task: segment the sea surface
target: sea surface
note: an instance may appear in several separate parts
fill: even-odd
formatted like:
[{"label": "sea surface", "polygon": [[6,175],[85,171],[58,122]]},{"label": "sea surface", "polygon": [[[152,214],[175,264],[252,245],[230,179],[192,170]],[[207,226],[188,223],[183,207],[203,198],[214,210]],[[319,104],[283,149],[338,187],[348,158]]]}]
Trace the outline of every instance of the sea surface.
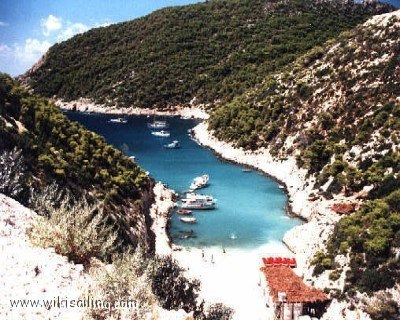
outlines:
[{"label": "sea surface", "polygon": [[[105,137],[108,142],[121,150],[125,150],[128,156],[135,156],[138,164],[154,178],[165,183],[180,194],[188,189],[193,178],[203,174],[210,174],[210,185],[198,192],[212,195],[217,201],[217,209],[207,211],[194,211],[193,216],[197,218],[198,223],[189,225],[179,221],[180,215],[172,214],[170,233],[174,243],[186,246],[201,248],[210,247],[253,249],[271,242],[280,242],[285,232],[302,222],[298,219],[288,217],[285,211],[287,200],[284,190],[280,189],[277,182],[255,171],[247,172],[243,171],[243,167],[221,160],[212,152],[194,142],[188,134],[188,130],[192,128],[198,123],[194,120],[184,120],[177,118],[169,118],[171,138],[162,138],[153,136],[147,127],[147,123],[153,119],[142,116],[130,116],[127,124],[109,123],[112,116],[67,112],[66,114],[72,121],[77,121],[89,129]],[[166,149],[162,147],[173,140],[179,140],[181,149]],[[192,237],[187,238],[190,231]]]}]

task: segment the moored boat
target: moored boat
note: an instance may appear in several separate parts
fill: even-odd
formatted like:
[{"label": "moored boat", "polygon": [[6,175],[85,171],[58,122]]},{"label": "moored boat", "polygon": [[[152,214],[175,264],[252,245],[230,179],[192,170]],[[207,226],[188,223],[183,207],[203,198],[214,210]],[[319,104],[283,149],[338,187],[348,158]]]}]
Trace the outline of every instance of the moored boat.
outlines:
[{"label": "moored boat", "polygon": [[197,222],[197,219],[193,217],[183,217],[179,219],[181,220],[179,221],[186,223],[190,223],[192,224]]},{"label": "moored boat", "polygon": [[178,140],[174,140],[174,141],[168,144],[164,145],[164,148],[171,149],[176,149],[180,148],[180,144]]},{"label": "moored boat", "polygon": [[122,123],[124,124],[128,122],[129,121],[125,118],[113,118],[109,120],[109,122],[114,123]]},{"label": "moored boat", "polygon": [[206,187],[208,185],[209,177],[206,173],[205,175],[204,175],[194,178],[193,182],[191,183],[190,188],[191,190],[195,190]]},{"label": "moored boat", "polygon": [[204,210],[206,210],[215,209],[216,203],[216,199],[209,195],[204,195],[192,193],[188,193],[185,198],[181,200],[182,205],[181,206],[182,209]]},{"label": "moored boat", "polygon": [[163,120],[155,120],[152,122],[147,124],[148,128],[153,129],[167,129],[169,126],[168,122]]},{"label": "moored boat", "polygon": [[176,211],[177,214],[184,215],[189,215],[193,212],[190,210],[180,209]]},{"label": "moored boat", "polygon": [[152,135],[160,137],[168,137],[170,136],[170,132],[162,130],[161,131],[157,131],[151,132]]}]

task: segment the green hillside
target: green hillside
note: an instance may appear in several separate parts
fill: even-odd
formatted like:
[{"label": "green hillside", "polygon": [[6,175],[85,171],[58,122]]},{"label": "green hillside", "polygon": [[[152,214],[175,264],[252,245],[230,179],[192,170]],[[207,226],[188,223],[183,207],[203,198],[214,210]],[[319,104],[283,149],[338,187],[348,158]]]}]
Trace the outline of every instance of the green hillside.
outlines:
[{"label": "green hillside", "polygon": [[84,196],[97,201],[104,201],[105,211],[117,225],[125,239],[128,239],[129,227],[138,228],[138,223],[145,219],[146,201],[151,201],[151,190],[152,182],[142,170],[122,153],[106,143],[103,137],[87,130],[82,126],[67,119],[56,106],[52,105],[45,99],[30,93],[18,83],[5,74],[0,74],[0,153],[15,148],[22,150],[23,161],[21,167],[15,170],[22,170],[22,165],[27,168],[24,173],[26,180],[20,193],[14,197],[26,203],[28,195],[23,190],[41,189],[55,182],[64,190],[68,189],[76,197]]},{"label": "green hillside", "polygon": [[337,269],[332,277],[337,279],[342,271],[334,261],[337,255],[349,253],[350,262],[349,269],[346,273],[346,284],[343,294],[348,297],[355,296],[355,290],[370,293],[393,287],[400,279],[400,263],[398,253],[400,245],[400,151],[399,147],[400,137],[400,42],[398,36],[400,32],[400,10],[383,18],[375,18],[375,22],[360,26],[324,46],[315,48],[283,71],[266,78],[263,83],[230,103],[219,107],[210,119],[209,127],[217,137],[246,149],[267,148],[278,159],[296,158],[298,166],[306,169],[310,177],[314,176],[316,181],[314,187],[318,194],[310,196],[330,199],[339,194],[353,201],[365,197],[363,206],[357,212],[342,219],[336,226],[327,246],[326,252],[318,254],[314,262],[316,276],[324,271]]},{"label": "green hillside", "polygon": [[214,0],[189,6],[166,8],[139,19],[102,28],[95,29],[53,46],[40,66],[27,74],[29,83],[38,93],[48,97],[55,95],[66,100],[72,100],[82,97],[90,98],[98,103],[108,105],[150,107],[163,107],[188,103],[196,96],[197,102],[210,103],[229,100],[260,82],[270,73],[280,69],[315,46],[366,20],[370,15],[391,10],[391,6],[379,4],[358,5],[337,0],[331,1],[319,1],[293,0],[289,1],[239,0]]}]

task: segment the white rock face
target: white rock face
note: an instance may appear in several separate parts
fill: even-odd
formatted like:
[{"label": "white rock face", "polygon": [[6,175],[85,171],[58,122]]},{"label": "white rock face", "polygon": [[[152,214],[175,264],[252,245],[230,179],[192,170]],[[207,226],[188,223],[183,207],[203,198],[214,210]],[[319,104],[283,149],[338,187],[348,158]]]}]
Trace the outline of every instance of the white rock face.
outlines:
[{"label": "white rock face", "polygon": [[172,253],[170,242],[167,231],[167,227],[169,216],[170,210],[174,207],[174,203],[173,199],[174,195],[172,191],[163,186],[163,184],[159,182],[155,186],[153,190],[155,197],[155,201],[150,210],[150,214],[153,220],[153,223],[151,227],[156,236],[155,250],[157,254],[162,255],[168,255]]},{"label": "white rock face", "polygon": [[[53,307],[48,310],[44,307],[44,301],[58,299],[79,299],[88,280],[83,273],[83,266],[69,263],[66,258],[55,253],[53,249],[45,249],[33,247],[30,243],[26,231],[35,213],[0,193],[0,247],[1,257],[0,280],[0,318],[5,319],[82,319],[84,308],[61,308]],[[37,307],[12,307],[10,300],[36,301],[43,306]]]},{"label": "white rock face", "polygon": [[[53,248],[45,249],[32,246],[26,233],[36,213],[18,203],[18,202],[0,193],[0,250],[1,254],[0,275],[0,319],[21,320],[41,320],[45,319],[68,320],[89,319],[85,317],[86,307],[65,307],[66,303],[89,298],[90,285],[94,280],[83,270],[83,266],[68,262],[66,258],[54,252]],[[167,213],[172,201],[172,193],[159,182],[154,189],[157,200],[151,212],[167,219]],[[174,311],[169,311],[156,306],[153,314],[156,319],[169,320],[180,320],[187,319],[189,315],[182,310]],[[157,241],[160,251],[170,249],[166,240],[163,236],[163,228]],[[112,265],[99,264],[99,267],[108,268]],[[17,301],[22,301],[29,304],[24,307]],[[20,305],[13,307],[10,301],[16,302]],[[57,308],[57,301],[60,301],[61,306]],[[37,303],[39,306],[32,306],[31,303]],[[50,303],[51,308],[44,307]]]},{"label": "white rock face", "polygon": [[187,119],[193,118],[196,119],[208,119],[209,117],[208,113],[204,111],[204,106],[198,105],[193,105],[190,107],[176,106],[168,110],[158,110],[146,108],[132,107],[125,107],[121,108],[114,106],[109,107],[104,105],[100,105],[93,102],[87,98],[81,98],[75,101],[67,102],[60,100],[55,101],[55,104],[64,110],[71,110],[83,112],[106,114],[125,115],[145,115],[176,116],[180,116]]}]

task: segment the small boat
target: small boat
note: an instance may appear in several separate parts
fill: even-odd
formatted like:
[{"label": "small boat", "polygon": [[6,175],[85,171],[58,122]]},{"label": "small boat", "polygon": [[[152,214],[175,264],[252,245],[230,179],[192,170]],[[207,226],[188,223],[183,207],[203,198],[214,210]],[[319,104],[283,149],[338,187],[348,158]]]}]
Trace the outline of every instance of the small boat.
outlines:
[{"label": "small boat", "polygon": [[166,145],[164,145],[164,148],[171,149],[176,149],[180,148],[180,144],[178,140],[174,140],[174,141]]},{"label": "small boat", "polygon": [[180,209],[176,211],[177,214],[184,215],[189,215],[193,212],[190,210]]},{"label": "small boat", "polygon": [[125,118],[113,118],[108,121],[111,123],[120,123],[125,124],[129,121]]},{"label": "small boat", "polygon": [[148,128],[153,129],[166,129],[170,126],[169,125],[167,121],[154,120],[153,122],[147,124]]},{"label": "small boat", "polygon": [[188,231],[180,231],[180,234],[179,239],[186,239],[197,238],[197,237],[194,231],[192,230]]},{"label": "small boat", "polygon": [[161,131],[157,131],[151,132],[152,135],[160,137],[168,137],[170,136],[170,132],[162,130]]},{"label": "small boat", "polygon": [[208,183],[209,179],[209,176],[206,174],[199,177],[194,178],[193,182],[191,183],[190,188],[191,190],[195,190],[206,187]]},{"label": "small boat", "polygon": [[206,210],[215,209],[216,203],[216,199],[209,195],[204,195],[192,193],[188,193],[185,198],[181,200],[182,205],[181,206],[182,209],[204,210]]},{"label": "small boat", "polygon": [[180,220],[181,222],[193,224],[197,222],[197,219],[193,217],[184,217],[180,218]]},{"label": "small boat", "polygon": [[247,173],[253,172],[251,171],[253,170],[246,168],[242,169],[242,172]]}]

